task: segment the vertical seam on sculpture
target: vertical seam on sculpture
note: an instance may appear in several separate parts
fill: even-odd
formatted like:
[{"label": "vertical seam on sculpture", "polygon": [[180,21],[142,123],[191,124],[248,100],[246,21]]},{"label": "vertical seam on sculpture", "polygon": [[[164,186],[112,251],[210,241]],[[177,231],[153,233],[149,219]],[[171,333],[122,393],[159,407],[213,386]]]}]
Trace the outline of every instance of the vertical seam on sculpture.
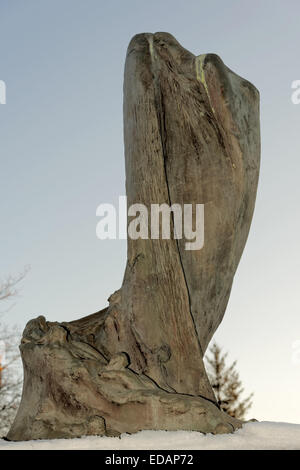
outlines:
[{"label": "vertical seam on sculpture", "polygon": [[[156,58],[153,46],[153,35],[149,39],[149,49],[152,61],[152,66],[154,85],[154,96],[156,104],[158,123],[159,123],[160,137],[162,149],[164,170],[167,189],[168,197],[170,206],[171,208],[171,198],[169,185],[166,164],[167,155],[166,148],[165,118],[165,115],[163,102],[161,88],[157,81],[157,74],[155,74],[155,62]],[[203,352],[198,334],[196,325],[191,306],[191,299],[187,280],[180,251],[179,247],[179,243],[177,239],[175,239],[176,246],[178,254],[180,264],[186,288],[188,298],[189,310],[198,344],[202,356],[203,358]],[[171,210],[171,217],[173,225],[173,234],[174,232],[174,215]]]},{"label": "vertical seam on sculpture", "polygon": [[[235,170],[236,166],[227,150],[226,146],[225,146],[223,137],[220,128],[223,128],[220,124],[216,114],[215,109],[212,104],[211,98],[205,76],[204,63],[207,54],[203,54],[195,57],[195,64],[196,78],[203,86],[205,90],[209,103],[212,113],[215,119],[215,125],[214,127],[221,145],[223,146],[226,152],[227,157],[230,161],[231,165]],[[222,143],[220,140],[221,137]]]},{"label": "vertical seam on sculpture", "polygon": [[205,77],[204,66],[204,62],[206,55],[207,54],[203,54],[203,55],[198,56],[195,58],[196,76],[197,80],[201,82],[203,85],[209,101],[212,112],[215,114],[215,110],[212,104],[207,83]]}]

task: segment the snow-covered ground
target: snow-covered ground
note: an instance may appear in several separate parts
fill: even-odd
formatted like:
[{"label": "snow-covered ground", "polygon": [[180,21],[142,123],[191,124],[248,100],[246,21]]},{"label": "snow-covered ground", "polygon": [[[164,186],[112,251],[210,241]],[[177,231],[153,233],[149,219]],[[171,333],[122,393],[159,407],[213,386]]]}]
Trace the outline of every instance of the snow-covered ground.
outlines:
[{"label": "snow-covered ground", "polygon": [[300,450],[300,424],[295,424],[271,422],[249,422],[241,429],[232,434],[220,435],[204,435],[198,432],[178,431],[173,432],[167,431],[144,431],[131,435],[123,434],[121,438],[97,437],[85,437],[78,439],[63,439],[16,442],[9,442],[4,440],[0,440],[0,450],[6,450],[41,449],[45,450],[74,449],[87,449],[118,450],[167,449],[171,450],[196,449],[210,450],[215,449],[266,449],[270,450],[279,449],[296,449]]}]

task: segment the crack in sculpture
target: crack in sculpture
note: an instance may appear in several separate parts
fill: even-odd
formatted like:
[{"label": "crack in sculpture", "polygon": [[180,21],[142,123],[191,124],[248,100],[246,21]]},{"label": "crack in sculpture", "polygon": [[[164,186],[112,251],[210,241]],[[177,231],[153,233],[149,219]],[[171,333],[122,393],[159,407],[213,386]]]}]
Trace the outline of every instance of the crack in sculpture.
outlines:
[{"label": "crack in sculpture", "polygon": [[128,240],[127,264],[121,289],[110,296],[108,308],[73,322],[48,322],[41,316],[26,325],[20,347],[24,366],[24,381],[22,401],[7,439],[19,440],[90,435],[118,435],[124,432],[135,432],[143,429],[188,430],[217,433],[231,432],[243,424],[219,410],[203,364],[203,355],[212,336],[222,320],[228,301],[234,275],[247,239],[253,213],[259,172],[260,146],[259,123],[259,96],[255,87],[228,69],[217,55],[209,54],[196,57],[185,49],[168,33],[146,33],[135,36],[129,44],[125,67],[124,90],[124,130],[127,204],[142,203],[149,209],[151,203],[205,204],[205,246],[199,251],[186,251],[183,240],[173,238],[169,240]]},{"label": "crack in sculpture", "polygon": [[[160,137],[162,149],[162,155],[164,167],[164,172],[168,195],[168,202],[170,207],[172,206],[172,202],[171,198],[166,165],[167,158],[166,143],[167,138],[166,134],[165,115],[163,97],[158,81],[156,68],[155,66],[156,56],[153,51],[153,35],[149,39],[149,46],[150,52],[152,59],[154,80],[155,86],[155,98],[157,109],[157,117],[160,124]],[[188,299],[189,306],[189,310],[193,323],[194,327],[200,350],[202,351],[200,343],[197,334],[196,326],[192,311],[191,310],[191,305],[190,294],[180,251],[179,247],[178,240],[176,240],[177,251],[186,287]],[[173,232],[175,233],[174,225],[174,215],[171,211],[171,216]]]}]

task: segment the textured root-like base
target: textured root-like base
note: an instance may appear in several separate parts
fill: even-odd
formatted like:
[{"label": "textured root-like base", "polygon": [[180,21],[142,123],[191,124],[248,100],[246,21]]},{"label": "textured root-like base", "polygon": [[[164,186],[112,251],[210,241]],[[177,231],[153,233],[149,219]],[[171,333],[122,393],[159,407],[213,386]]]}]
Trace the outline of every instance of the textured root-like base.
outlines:
[{"label": "textured root-like base", "polygon": [[22,401],[15,421],[7,437],[11,440],[20,440],[79,437],[83,435],[97,435],[116,436],[126,432],[133,433],[144,429],[153,430],[193,430],[205,433],[229,433],[242,426],[241,422],[230,417],[218,409],[216,405],[205,398],[176,393],[171,393],[160,388],[157,384],[144,374],[138,374],[131,370],[128,355],[124,353],[117,354],[108,361],[96,348],[74,337],[66,323],[62,324],[46,322],[43,316],[29,322],[24,332],[21,347],[25,374]]}]

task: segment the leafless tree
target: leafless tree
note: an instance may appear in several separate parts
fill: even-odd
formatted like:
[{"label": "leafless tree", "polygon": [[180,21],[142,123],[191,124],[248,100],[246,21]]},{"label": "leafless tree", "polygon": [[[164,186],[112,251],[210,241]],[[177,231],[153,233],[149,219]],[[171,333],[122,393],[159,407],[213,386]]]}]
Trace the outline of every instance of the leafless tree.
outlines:
[{"label": "leafless tree", "polygon": [[8,326],[5,322],[5,315],[13,306],[12,300],[17,296],[18,292],[17,285],[22,281],[28,270],[26,267],[23,272],[16,276],[10,276],[0,282],[0,301],[3,308],[0,312],[0,437],[5,435],[11,425],[16,413],[20,401],[22,382],[22,372],[21,361],[18,346],[20,338],[20,333],[17,327]]}]

